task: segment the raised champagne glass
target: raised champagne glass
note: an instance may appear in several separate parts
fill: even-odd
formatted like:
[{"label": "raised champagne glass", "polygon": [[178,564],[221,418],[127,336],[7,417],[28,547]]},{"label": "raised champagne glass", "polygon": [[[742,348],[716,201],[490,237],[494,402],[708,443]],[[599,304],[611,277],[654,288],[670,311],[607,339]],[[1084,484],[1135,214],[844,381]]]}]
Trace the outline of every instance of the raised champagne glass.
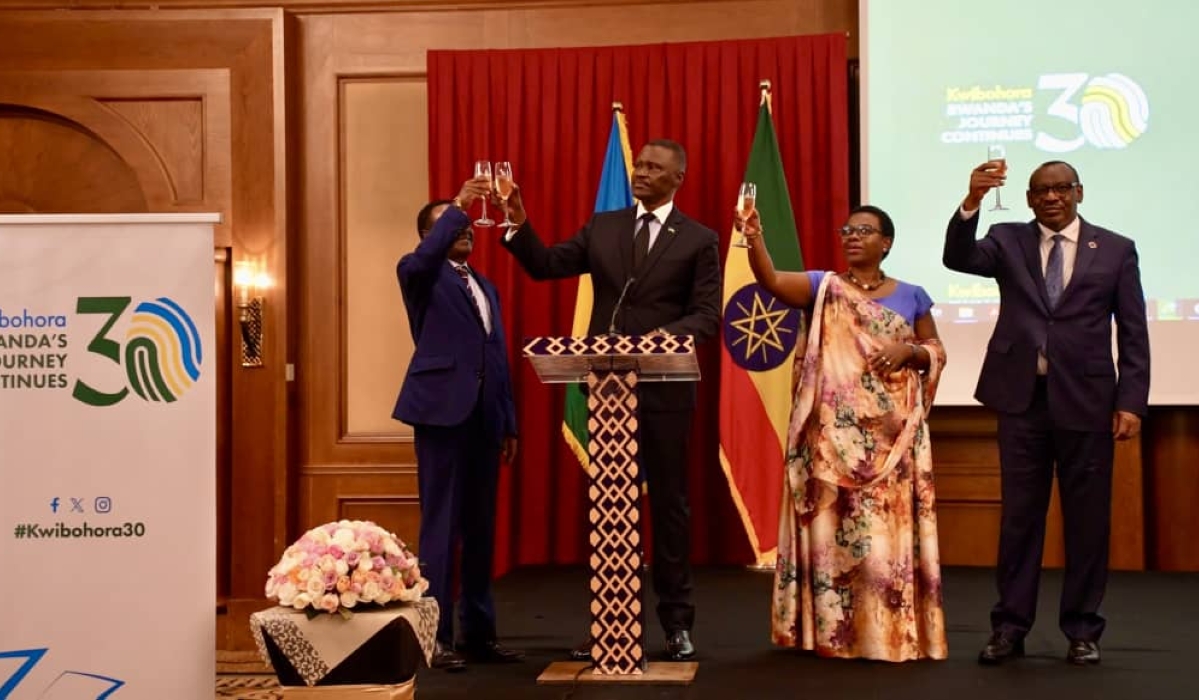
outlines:
[{"label": "raised champagne glass", "polygon": [[517,225],[511,221],[506,204],[514,189],[514,183],[511,163],[504,161],[502,162],[496,162],[494,166],[494,184],[495,190],[499,198],[504,204],[504,220],[499,226],[503,228],[513,228]]},{"label": "raised champagne glass", "polygon": [[[737,210],[741,218],[747,221],[754,212],[756,205],[756,187],[755,183],[749,182],[745,182],[740,185],[737,201]],[[735,247],[748,248],[748,244],[743,227],[738,238],[733,244]]]},{"label": "raised champagne glass", "polygon": [[[492,166],[490,161],[482,160],[474,162],[474,176],[476,179],[481,178],[485,178],[490,182],[492,179]],[[487,214],[487,205],[486,198],[482,198],[482,210],[480,218],[474,221],[475,225],[486,227],[490,227],[495,225],[495,221],[489,218]]]},{"label": "raised champagne glass", "polygon": [[[1006,175],[1006,151],[1004,146],[999,144],[995,144],[988,147],[988,161],[998,163],[999,169],[1001,175]],[[1003,205],[1001,199],[1001,187],[995,187],[995,204],[991,207],[991,211],[1005,210],[1009,209]]]}]

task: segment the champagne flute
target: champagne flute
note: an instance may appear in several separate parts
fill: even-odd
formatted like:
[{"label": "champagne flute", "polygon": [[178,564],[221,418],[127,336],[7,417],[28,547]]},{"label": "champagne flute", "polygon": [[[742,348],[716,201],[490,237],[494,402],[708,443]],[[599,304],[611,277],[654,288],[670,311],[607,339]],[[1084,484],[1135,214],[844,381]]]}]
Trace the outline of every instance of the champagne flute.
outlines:
[{"label": "champagne flute", "polygon": [[[492,166],[490,161],[482,160],[474,162],[474,178],[485,178],[490,182],[492,179]],[[487,227],[494,226],[495,222],[487,216],[487,205],[486,198],[482,198],[482,216],[473,223],[478,226]]]},{"label": "champagne flute", "polygon": [[499,226],[503,228],[513,228],[517,225],[510,220],[509,212],[506,206],[508,200],[514,189],[514,184],[511,163],[504,161],[502,162],[496,162],[494,166],[494,186],[500,200],[505,204],[504,210],[504,220]]},{"label": "champagne flute", "polygon": [[[756,184],[751,182],[743,182],[739,189],[737,204],[737,210],[741,217],[746,220],[754,213],[756,204]],[[738,240],[733,243],[734,247],[745,248],[749,247],[744,230],[742,227]]]},{"label": "champagne flute", "polygon": [[[998,161],[1000,169],[1000,174],[1006,175],[1006,151],[1004,146],[999,144],[995,144],[988,147],[988,161]],[[991,207],[991,211],[1005,210],[1009,209],[1003,205],[1001,199],[1000,187],[995,187],[996,194],[994,206]]]}]

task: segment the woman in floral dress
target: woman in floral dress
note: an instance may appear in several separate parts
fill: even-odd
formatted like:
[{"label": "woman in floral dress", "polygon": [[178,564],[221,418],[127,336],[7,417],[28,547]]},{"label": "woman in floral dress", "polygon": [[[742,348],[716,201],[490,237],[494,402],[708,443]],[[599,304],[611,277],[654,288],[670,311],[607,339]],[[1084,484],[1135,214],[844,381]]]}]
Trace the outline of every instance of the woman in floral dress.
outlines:
[{"label": "woman in floral dress", "polygon": [[936,522],[933,473],[927,417],[946,358],[931,313],[932,301],[921,287],[887,277],[880,266],[895,240],[891,217],[874,206],[856,208],[840,232],[848,268],[845,272],[776,272],[764,244],[758,214],[738,223],[748,239],[750,263],[758,283],[785,304],[805,310],[810,325],[796,352],[793,401],[788,432],[778,554],[772,603],[772,639],[778,645],[814,650],[819,656],[897,661],[947,658]]}]

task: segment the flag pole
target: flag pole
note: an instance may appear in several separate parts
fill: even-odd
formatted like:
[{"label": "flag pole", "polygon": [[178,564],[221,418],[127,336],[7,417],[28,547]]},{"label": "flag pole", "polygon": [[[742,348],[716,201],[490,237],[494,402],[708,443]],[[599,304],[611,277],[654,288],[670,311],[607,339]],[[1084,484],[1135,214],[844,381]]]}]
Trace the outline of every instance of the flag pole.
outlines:
[{"label": "flag pole", "polygon": [[[768,79],[761,79],[758,86],[760,91],[760,105],[765,104],[768,110],[772,113],[772,82]],[[752,564],[746,566],[747,570],[762,573],[769,573],[775,571],[775,564],[767,561],[758,561]]]}]

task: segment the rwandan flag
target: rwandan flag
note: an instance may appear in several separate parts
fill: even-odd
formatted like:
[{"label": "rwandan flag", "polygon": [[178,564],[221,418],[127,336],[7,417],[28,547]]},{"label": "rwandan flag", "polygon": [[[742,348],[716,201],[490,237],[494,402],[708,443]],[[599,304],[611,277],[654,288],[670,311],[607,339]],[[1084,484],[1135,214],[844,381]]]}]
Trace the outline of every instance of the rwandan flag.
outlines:
[{"label": "rwandan flag", "polygon": [[[612,124],[598,189],[594,212],[598,213],[628,208],[634,204],[631,186],[632,157],[625,119],[620,103],[614,103]],[[564,438],[581,465],[586,469],[589,465],[588,440],[588,417],[587,400],[581,384],[566,384],[564,419],[562,429]],[[578,337],[587,334],[593,303],[593,291],[590,275],[582,275],[579,279],[572,335]]]},{"label": "rwandan flag", "polygon": [[[797,342],[801,335],[801,313],[784,305],[756,284],[745,249],[731,245],[725,260],[719,421],[720,439],[720,460],[759,566],[772,567],[776,559],[779,511],[783,488],[785,447],[792,396],[792,365]],[[745,181],[757,184],[756,204],[764,231],[763,240],[778,271],[800,271],[803,265],[791,203],[772,120],[768,82],[764,82],[756,130],[746,169]],[[733,241],[741,235],[734,230]]]}]

